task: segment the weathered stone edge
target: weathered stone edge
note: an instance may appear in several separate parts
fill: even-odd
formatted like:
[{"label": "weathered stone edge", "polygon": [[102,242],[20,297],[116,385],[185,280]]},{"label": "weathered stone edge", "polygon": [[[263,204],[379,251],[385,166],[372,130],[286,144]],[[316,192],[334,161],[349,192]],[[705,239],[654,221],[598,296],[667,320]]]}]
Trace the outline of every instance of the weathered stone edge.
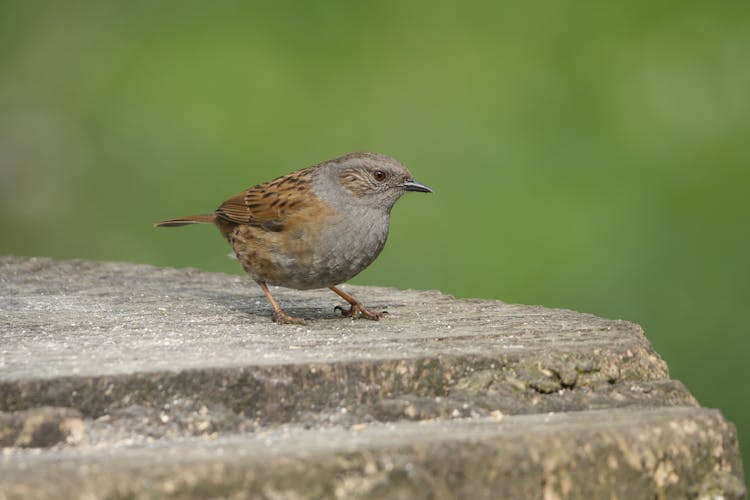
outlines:
[{"label": "weathered stone edge", "polygon": [[88,417],[96,417],[110,409],[131,405],[160,406],[178,397],[221,404],[234,411],[257,416],[262,420],[273,419],[289,420],[289,415],[303,409],[317,411],[339,404],[361,404],[406,395],[421,397],[446,396],[457,390],[480,393],[492,385],[496,390],[530,390],[543,395],[561,390],[625,382],[650,382],[668,379],[666,365],[647,346],[631,346],[620,351],[601,351],[595,359],[590,353],[562,351],[540,357],[527,353],[521,355],[509,353],[490,357],[478,356],[443,356],[427,358],[258,366],[96,376],[72,376],[47,379],[28,379],[0,382],[0,411],[14,411],[49,405],[75,408]]},{"label": "weathered stone edge", "polygon": [[[170,454],[167,449],[121,451],[114,457],[103,458],[100,454],[27,458],[25,468],[0,471],[0,489],[8,499],[37,495],[57,497],[176,497],[185,498],[241,495],[247,497],[285,496],[367,498],[385,494],[401,498],[444,497],[501,498],[683,498],[701,496],[708,498],[744,498],[745,490],[735,427],[717,411],[698,408],[664,408],[656,410],[606,411],[531,417],[506,417],[502,422],[480,421],[480,432],[467,431],[464,422],[455,422],[455,431],[442,428],[439,422],[410,424],[391,430],[382,427],[333,445],[304,446],[279,453],[274,447],[264,448],[261,438],[252,438],[245,442],[206,444]],[[291,442],[305,442],[305,430]],[[45,474],[38,474],[38,467],[44,467]],[[166,452],[173,459],[163,460]]]}]

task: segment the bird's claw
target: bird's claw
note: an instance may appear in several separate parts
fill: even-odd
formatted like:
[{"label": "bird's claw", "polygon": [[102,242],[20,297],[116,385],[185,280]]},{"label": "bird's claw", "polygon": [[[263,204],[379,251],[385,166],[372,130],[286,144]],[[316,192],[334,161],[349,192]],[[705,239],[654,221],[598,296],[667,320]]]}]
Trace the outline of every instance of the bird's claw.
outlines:
[{"label": "bird's claw", "polygon": [[389,313],[387,311],[375,312],[369,310],[359,303],[351,305],[350,309],[345,309],[340,306],[334,306],[334,312],[339,311],[342,316],[354,319],[363,318],[370,320],[377,321],[384,317]]},{"label": "bird's claw", "polygon": [[305,324],[305,320],[301,318],[294,317],[289,315],[283,311],[276,311],[273,315],[273,320],[278,324],[290,324],[303,325]]}]

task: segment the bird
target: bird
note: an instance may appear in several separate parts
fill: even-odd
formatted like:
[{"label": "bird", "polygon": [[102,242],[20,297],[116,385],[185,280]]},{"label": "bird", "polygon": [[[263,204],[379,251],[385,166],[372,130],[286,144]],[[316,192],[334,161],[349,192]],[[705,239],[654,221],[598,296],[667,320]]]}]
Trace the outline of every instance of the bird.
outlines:
[{"label": "bird", "polygon": [[380,320],[386,312],[374,312],[338,286],[351,279],[371,264],[383,250],[389,233],[391,207],[407,192],[433,193],[431,188],[417,181],[402,163],[388,155],[366,152],[356,152],[340,156],[251,187],[227,199],[212,213],[174,218],[155,223],[154,227],[176,227],[193,224],[213,223],[228,242],[244,270],[258,284],[273,309],[273,320],[279,324],[305,324],[305,320],[285,313],[271,293],[268,284],[299,290],[328,288],[349,304],[348,310],[338,306],[334,310],[353,319]]}]

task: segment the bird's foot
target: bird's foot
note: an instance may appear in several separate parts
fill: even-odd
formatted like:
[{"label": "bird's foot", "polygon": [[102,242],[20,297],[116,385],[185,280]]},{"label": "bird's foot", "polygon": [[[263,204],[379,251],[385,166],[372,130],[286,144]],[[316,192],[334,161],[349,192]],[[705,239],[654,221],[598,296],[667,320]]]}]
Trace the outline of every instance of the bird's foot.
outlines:
[{"label": "bird's foot", "polygon": [[334,311],[340,311],[343,317],[351,317],[352,319],[365,318],[365,319],[377,321],[384,317],[388,314],[387,311],[375,312],[366,308],[361,304],[357,302],[357,303],[351,305],[350,309],[345,309],[340,306],[335,306]]},{"label": "bird's foot", "polygon": [[289,315],[282,310],[274,311],[273,318],[274,322],[278,324],[290,324],[303,325],[305,324],[305,320],[301,318],[294,317]]}]

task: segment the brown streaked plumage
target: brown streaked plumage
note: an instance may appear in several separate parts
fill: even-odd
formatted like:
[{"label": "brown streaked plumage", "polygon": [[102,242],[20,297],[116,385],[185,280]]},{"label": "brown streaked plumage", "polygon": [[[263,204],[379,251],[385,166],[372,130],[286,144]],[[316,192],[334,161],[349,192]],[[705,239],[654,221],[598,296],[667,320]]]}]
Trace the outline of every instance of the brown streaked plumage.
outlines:
[{"label": "brown streaked plumage", "polygon": [[287,315],[271,295],[267,283],[296,289],[329,288],[350,304],[350,309],[340,311],[346,316],[376,320],[384,314],[370,311],[355,299],[336,287],[359,273],[375,259],[382,249],[387,238],[391,207],[407,191],[431,192],[430,188],[415,181],[408,170],[393,158],[375,153],[351,153],[252,187],[226,200],[213,213],[176,218],[157,223],[155,227],[175,227],[196,223],[214,223],[230,244],[243,268],[260,286],[274,310],[274,320],[279,323],[303,324],[304,320]]}]

